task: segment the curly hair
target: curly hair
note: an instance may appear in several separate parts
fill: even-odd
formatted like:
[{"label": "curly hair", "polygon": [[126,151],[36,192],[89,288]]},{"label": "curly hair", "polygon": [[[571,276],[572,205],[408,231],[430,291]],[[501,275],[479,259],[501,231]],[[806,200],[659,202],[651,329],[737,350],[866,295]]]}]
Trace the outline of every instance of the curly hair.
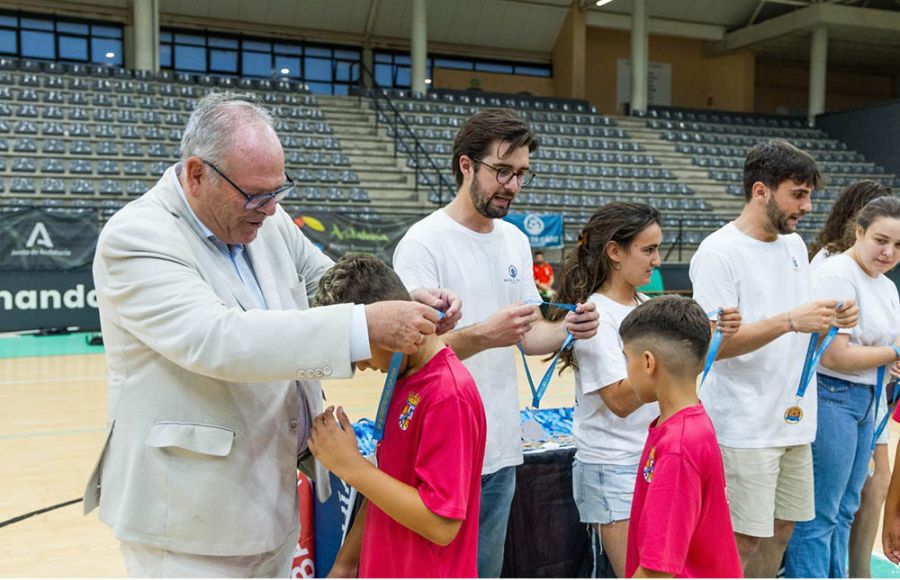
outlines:
[{"label": "curly hair", "polygon": [[855,238],[856,217],[861,209],[870,201],[877,198],[892,195],[891,188],[872,180],[862,180],[846,187],[838,196],[826,220],[825,225],[809,248],[809,256],[811,260],[823,247],[830,254],[841,253],[853,245]]},{"label": "curly hair", "polygon": [[[577,247],[567,254],[561,266],[558,277],[558,289],[553,301],[560,303],[578,303],[583,302],[603,285],[611,275],[613,265],[606,248],[611,241],[625,248],[644,230],[652,224],[661,224],[661,216],[657,209],[647,204],[624,202],[612,202],[597,209],[590,218],[580,233]],[[561,357],[563,369],[569,366],[578,367],[570,348]],[[551,308],[548,319],[555,320],[562,318],[566,312],[557,308]]]},{"label": "curly hair", "polygon": [[313,306],[325,306],[344,303],[367,304],[385,300],[411,300],[409,293],[396,273],[382,261],[372,256],[359,253],[348,253],[342,257],[320,278]]}]

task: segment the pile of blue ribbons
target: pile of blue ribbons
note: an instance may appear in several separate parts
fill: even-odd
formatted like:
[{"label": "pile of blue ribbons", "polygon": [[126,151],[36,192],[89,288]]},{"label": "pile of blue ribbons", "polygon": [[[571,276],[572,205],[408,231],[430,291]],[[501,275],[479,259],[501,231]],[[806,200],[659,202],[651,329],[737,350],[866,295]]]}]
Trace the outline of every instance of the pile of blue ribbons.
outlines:
[{"label": "pile of blue ribbons", "polygon": [[548,438],[552,438],[572,435],[573,417],[573,407],[562,407],[564,408],[546,409],[523,409],[520,413],[520,422],[524,422],[532,418],[542,427]]},{"label": "pile of blue ribbons", "polygon": [[[566,438],[572,436],[573,407],[550,409],[539,409],[535,410],[525,409],[520,412],[520,421],[524,422],[532,418],[543,428],[548,441]],[[375,427],[375,422],[370,419],[363,418],[353,424],[360,452],[364,455],[370,455],[375,453],[377,443],[374,437]]]}]

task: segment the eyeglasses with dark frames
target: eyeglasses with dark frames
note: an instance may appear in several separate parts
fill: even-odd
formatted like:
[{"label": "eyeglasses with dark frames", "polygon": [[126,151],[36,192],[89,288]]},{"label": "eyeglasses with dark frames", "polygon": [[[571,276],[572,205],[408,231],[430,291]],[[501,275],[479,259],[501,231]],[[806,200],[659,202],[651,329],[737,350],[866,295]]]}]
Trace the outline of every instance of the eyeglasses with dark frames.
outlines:
[{"label": "eyeglasses with dark frames", "polygon": [[226,181],[246,199],[244,210],[253,210],[261,207],[273,200],[277,203],[283,199],[295,188],[295,184],[288,174],[285,172],[286,183],[274,191],[269,193],[257,194],[249,194],[244,191],[233,181],[211,162],[201,159],[202,162],[207,165]]},{"label": "eyeglasses with dark frames", "polygon": [[527,169],[515,173],[511,168],[505,167],[496,167],[483,161],[473,158],[473,162],[483,165],[494,171],[497,181],[502,185],[506,185],[515,177],[520,188],[524,188],[530,184],[536,176],[535,173]]}]

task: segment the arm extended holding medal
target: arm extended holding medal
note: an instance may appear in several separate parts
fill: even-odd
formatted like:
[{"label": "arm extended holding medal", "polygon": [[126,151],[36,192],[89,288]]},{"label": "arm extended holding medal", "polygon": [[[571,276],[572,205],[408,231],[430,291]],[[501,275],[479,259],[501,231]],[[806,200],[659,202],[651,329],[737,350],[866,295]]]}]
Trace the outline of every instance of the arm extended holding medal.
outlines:
[{"label": "arm extended holding medal", "polygon": [[853,300],[846,300],[841,305],[835,300],[817,300],[802,305],[794,309],[761,321],[741,324],[740,329],[724,343],[718,356],[720,360],[753,352],[789,332],[809,333],[827,331],[828,327],[849,328],[855,326],[859,317],[859,309]]}]

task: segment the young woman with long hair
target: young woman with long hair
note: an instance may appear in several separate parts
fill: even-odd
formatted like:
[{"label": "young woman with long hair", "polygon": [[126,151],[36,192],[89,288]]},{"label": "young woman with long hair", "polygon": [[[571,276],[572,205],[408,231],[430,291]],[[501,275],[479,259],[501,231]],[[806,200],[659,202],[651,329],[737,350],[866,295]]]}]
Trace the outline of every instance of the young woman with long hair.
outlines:
[{"label": "young woman with long hair", "polygon": [[[639,203],[613,202],[597,209],[583,228],[576,248],[566,256],[559,273],[556,301],[566,303],[594,302],[600,315],[600,326],[594,338],[575,341],[574,348],[562,354],[563,366],[574,366],[576,389],[574,428],[576,452],[573,468],[573,492],[581,522],[594,526],[617,576],[621,578],[624,572],[628,527],[635,479],[649,424],[660,414],[656,402],[640,400],[627,378],[626,363],[618,330],[624,317],[648,297],[636,290],[649,282],[653,269],[660,266],[659,248],[661,241],[660,214],[654,207]],[[561,311],[551,308],[551,317],[561,318]]]},{"label": "young woman with long hair", "polygon": [[[878,439],[874,455],[874,470],[867,477],[861,493],[860,506],[852,523],[849,539],[849,556],[848,575],[853,578],[871,578],[871,553],[891,476],[888,450],[889,430],[885,429]],[[856,215],[872,199],[892,195],[891,189],[873,180],[862,180],[846,187],[837,198],[823,228],[809,248],[812,270],[817,269],[826,259],[842,254],[855,243]],[[882,417],[887,412],[886,391],[879,402],[878,416]]]},{"label": "young woman with long hair", "polygon": [[875,426],[873,410],[877,408],[878,368],[883,365],[895,373],[895,364],[900,358],[900,347],[897,343],[900,326],[900,296],[894,283],[884,275],[900,261],[900,200],[892,195],[870,200],[859,212],[855,221],[855,243],[844,252],[824,260],[813,272],[814,291],[838,300],[853,298],[860,307],[859,323],[847,333],[839,333],[822,357],[817,376],[818,424],[816,438],[812,445],[815,499],[815,520],[797,523],[786,553],[786,575],[790,577],[846,577],[845,560],[847,555],[851,524],[860,505],[860,494],[867,475]]}]

